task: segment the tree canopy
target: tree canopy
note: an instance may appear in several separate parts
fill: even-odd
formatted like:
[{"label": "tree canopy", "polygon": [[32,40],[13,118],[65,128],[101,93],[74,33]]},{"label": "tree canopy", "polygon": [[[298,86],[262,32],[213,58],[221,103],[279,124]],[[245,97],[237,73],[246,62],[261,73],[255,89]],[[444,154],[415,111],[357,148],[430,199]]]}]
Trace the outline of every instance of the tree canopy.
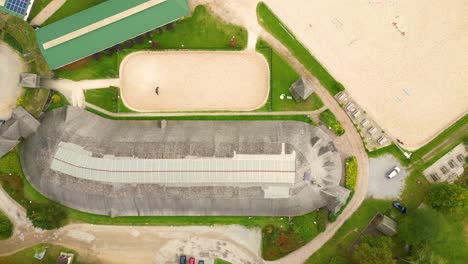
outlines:
[{"label": "tree canopy", "polygon": [[415,245],[419,244],[423,242],[434,243],[440,240],[442,236],[444,231],[447,230],[447,223],[445,219],[442,214],[435,210],[431,208],[423,208],[415,210],[402,219],[398,226],[398,231],[399,237],[409,244]]},{"label": "tree canopy", "polygon": [[376,263],[385,264],[393,264],[397,262],[393,258],[392,247],[394,246],[392,241],[390,237],[382,236],[372,237],[374,236],[365,235],[367,236],[363,236],[362,241],[355,249],[352,256],[354,263],[365,264],[372,264]]},{"label": "tree canopy", "polygon": [[65,210],[61,207],[57,205],[53,204],[45,204],[33,203],[27,207],[27,216],[32,222],[34,226],[43,229],[54,229],[62,226],[62,222],[67,218],[67,214]]},{"label": "tree canopy", "polygon": [[468,190],[461,186],[453,184],[443,183],[439,183],[431,186],[428,193],[427,200],[429,204],[433,207],[437,209],[453,209],[463,207],[468,204]]}]

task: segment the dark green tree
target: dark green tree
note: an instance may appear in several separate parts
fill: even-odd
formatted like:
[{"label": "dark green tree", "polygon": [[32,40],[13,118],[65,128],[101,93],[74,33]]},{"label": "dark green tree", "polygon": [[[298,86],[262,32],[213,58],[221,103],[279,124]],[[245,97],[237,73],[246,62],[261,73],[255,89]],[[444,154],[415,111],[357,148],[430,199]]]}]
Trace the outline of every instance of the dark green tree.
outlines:
[{"label": "dark green tree", "polygon": [[27,216],[32,222],[34,226],[39,228],[48,230],[58,228],[62,226],[65,221],[67,217],[67,213],[61,206],[54,204],[46,204],[34,203],[27,206]]},{"label": "dark green tree", "polygon": [[462,208],[468,204],[468,189],[458,185],[445,183],[439,183],[431,186],[428,193],[427,201],[433,208],[438,209],[451,209]]},{"label": "dark green tree", "polygon": [[426,243],[424,243],[419,246],[413,249],[413,252],[410,258],[411,263],[416,264],[446,264],[449,262],[443,258],[433,253],[433,251],[430,245]]},{"label": "dark green tree", "polygon": [[3,215],[2,211],[1,213],[0,211],[0,239],[6,239],[10,237],[12,235],[13,231],[13,225],[7,216]]},{"label": "dark green tree", "polygon": [[445,219],[442,214],[435,210],[431,208],[421,208],[409,213],[406,217],[402,219],[398,226],[398,236],[403,240],[409,244],[413,245],[417,245],[421,243],[426,242],[434,243],[440,240],[443,235],[443,233],[447,228],[447,223]]},{"label": "dark green tree", "polygon": [[396,263],[393,257],[392,248],[393,246],[393,242],[390,237],[382,236],[377,236],[375,237],[367,235],[362,237],[362,241],[355,249],[352,255],[353,262],[361,264],[372,264],[376,263],[383,264],[392,264]]}]

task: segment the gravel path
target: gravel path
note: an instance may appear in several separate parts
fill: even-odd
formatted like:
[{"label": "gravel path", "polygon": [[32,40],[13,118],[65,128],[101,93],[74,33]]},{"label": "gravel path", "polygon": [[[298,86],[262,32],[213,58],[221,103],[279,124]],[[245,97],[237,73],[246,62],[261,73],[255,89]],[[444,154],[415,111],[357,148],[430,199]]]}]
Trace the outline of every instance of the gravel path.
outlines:
[{"label": "gravel path", "polygon": [[16,106],[17,98],[21,95],[22,91],[21,87],[19,87],[19,79],[20,73],[26,71],[26,66],[20,56],[16,52],[3,42],[0,42],[0,60],[1,64],[0,71],[0,120],[4,120],[9,119],[11,115],[13,110]]}]

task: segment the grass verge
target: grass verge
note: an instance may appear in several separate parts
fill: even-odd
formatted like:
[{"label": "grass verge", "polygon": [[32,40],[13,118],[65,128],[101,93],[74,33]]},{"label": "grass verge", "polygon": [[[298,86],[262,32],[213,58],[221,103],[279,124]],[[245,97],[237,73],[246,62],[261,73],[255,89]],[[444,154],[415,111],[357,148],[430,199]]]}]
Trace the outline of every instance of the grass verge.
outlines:
[{"label": "grass verge", "polygon": [[126,107],[121,99],[120,94],[120,89],[116,87],[108,87],[110,88],[93,89],[85,91],[85,100],[90,103],[106,110],[114,113],[129,112],[134,112]]},{"label": "grass verge", "polygon": [[35,0],[32,7],[28,17],[28,21],[32,21],[36,15],[46,7],[52,0]]},{"label": "grass verge", "polygon": [[[0,263],[31,264],[41,263],[42,264],[53,264],[57,263],[57,258],[60,254],[60,252],[74,253],[74,258],[73,263],[80,264],[85,263],[80,261],[78,253],[75,251],[64,247],[48,244],[39,244],[34,246],[20,251],[14,254],[6,256],[0,256]],[[38,260],[34,258],[35,253],[44,249],[45,247],[47,250],[45,255],[42,260]]]},{"label": "grass verge", "polygon": [[270,88],[270,96],[268,102],[262,110],[271,111],[311,111],[319,109],[323,106],[323,103],[316,93],[314,93],[305,101],[297,103],[293,100],[285,99],[281,100],[280,97],[283,94],[289,96],[291,95],[289,91],[291,84],[297,80],[301,76],[291,67],[292,66],[274,50],[263,40],[257,40],[256,50],[264,56],[268,62],[270,67]]},{"label": "grass verge", "polygon": [[106,0],[68,0],[63,4],[64,5],[60,8],[41,25],[45,26],[72,15],[96,5],[101,3],[105,1]]},{"label": "grass verge", "polygon": [[345,131],[341,124],[337,119],[335,115],[328,109],[324,111],[319,115],[319,118],[324,124],[326,126],[333,131],[336,135],[340,136],[344,134],[346,132]]},{"label": "grass verge", "polygon": [[[196,7],[191,16],[181,20],[174,22],[172,31],[161,27],[162,33],[155,29],[151,34],[151,36],[145,35],[143,43],[139,44],[132,40],[132,47],[116,53],[112,52],[110,55],[106,55],[102,52],[99,60],[89,57],[75,63],[59,69],[55,71],[57,77],[75,80],[107,78],[114,78],[118,76],[119,61],[126,55],[132,52],[152,49],[152,44],[148,43],[149,39],[160,46],[156,50],[238,50],[246,49],[248,34],[245,28],[235,25],[226,23],[220,18],[211,13],[205,6],[200,5]],[[234,36],[236,40],[236,45],[233,49],[230,45],[230,39]]]},{"label": "grass verge", "polygon": [[54,109],[70,105],[70,104],[67,99],[64,95],[58,92],[54,92],[54,93],[52,96],[50,104],[48,106],[47,111],[50,111]]},{"label": "grass verge", "polygon": [[214,264],[232,264],[232,263],[222,259],[215,259],[214,262]]},{"label": "grass verge", "polygon": [[27,111],[35,117],[38,118],[42,112],[47,101],[49,96],[50,90],[46,89],[40,89],[24,88],[25,90],[24,94],[22,95],[18,101],[19,106],[20,105]]},{"label": "grass verge", "polygon": [[20,54],[22,55],[23,53],[23,49],[21,45],[11,34],[5,33],[3,37],[3,41],[9,45],[9,46],[15,50]]},{"label": "grass verge", "polygon": [[309,51],[308,49],[304,47],[279,19],[268,7],[265,3],[261,2],[257,6],[256,12],[260,24],[277,39],[288,48],[291,53],[308,69],[311,74],[315,76],[326,89],[333,95],[337,94],[339,92],[344,90],[343,85],[334,79],[328,72]]}]

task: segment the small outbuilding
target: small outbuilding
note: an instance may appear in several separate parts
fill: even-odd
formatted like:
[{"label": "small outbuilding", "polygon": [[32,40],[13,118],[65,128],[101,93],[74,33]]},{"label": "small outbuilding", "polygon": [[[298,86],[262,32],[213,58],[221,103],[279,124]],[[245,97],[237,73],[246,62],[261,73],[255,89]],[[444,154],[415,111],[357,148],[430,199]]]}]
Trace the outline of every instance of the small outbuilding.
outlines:
[{"label": "small outbuilding", "polygon": [[61,252],[57,259],[56,263],[59,264],[72,264],[73,262],[74,254],[71,253]]},{"label": "small outbuilding", "polygon": [[40,88],[41,86],[41,79],[38,75],[30,73],[21,73],[20,76],[20,85],[21,87],[32,88]]},{"label": "small outbuilding", "polygon": [[387,236],[392,236],[396,234],[397,232],[397,222],[392,219],[384,215],[381,215],[379,221],[379,222],[376,227],[380,232]]},{"label": "small outbuilding", "polygon": [[296,81],[292,84],[289,90],[293,97],[296,102],[300,102],[306,100],[314,91],[312,84],[303,77],[301,77]]},{"label": "small outbuilding", "polygon": [[22,107],[17,107],[12,114],[12,118],[7,121],[0,126],[0,157],[2,157],[14,148],[19,142],[20,138],[25,138],[36,131],[39,127],[40,123]]}]

